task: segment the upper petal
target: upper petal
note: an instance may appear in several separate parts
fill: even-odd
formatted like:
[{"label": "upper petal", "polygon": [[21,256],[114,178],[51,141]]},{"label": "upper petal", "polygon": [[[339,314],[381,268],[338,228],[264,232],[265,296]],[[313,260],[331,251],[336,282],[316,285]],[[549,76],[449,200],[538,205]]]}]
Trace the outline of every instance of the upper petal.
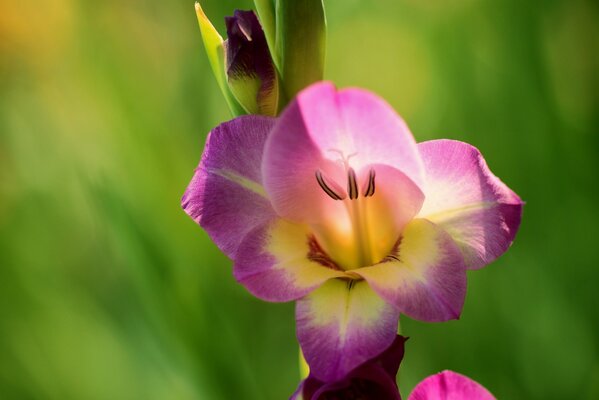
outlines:
[{"label": "upper petal", "polygon": [[384,299],[397,307],[400,311],[413,318],[425,321],[443,321],[459,317],[464,302],[466,290],[466,271],[460,251],[446,232],[434,224],[424,219],[414,219],[404,230],[396,255],[392,255],[389,260],[373,266],[351,271],[365,278],[372,288]]},{"label": "upper petal", "polygon": [[328,281],[319,288],[297,302],[296,309],[297,335],[304,355],[310,367],[311,373],[319,380],[327,382],[339,380],[356,367],[379,354],[391,345],[396,335],[399,311],[385,302],[372,291],[366,282],[337,279],[333,279]]},{"label": "upper petal", "polygon": [[255,116],[243,116],[220,125],[211,131],[207,139],[202,159],[182,199],[182,206],[186,213],[202,226],[221,250],[232,258],[241,242],[249,231],[275,217],[273,210],[262,186],[261,173],[261,164],[265,141],[274,123],[274,119]]},{"label": "upper petal", "polygon": [[279,118],[266,144],[263,166],[264,184],[275,209],[280,215],[297,220],[308,221],[320,213],[322,200],[329,200],[317,183],[314,172],[318,169],[322,170],[339,183],[345,184],[347,177],[342,167],[351,167],[357,171],[371,164],[385,164],[398,169],[418,185],[423,181],[422,164],[414,138],[403,121],[386,102],[369,92],[358,89],[348,89],[337,91],[333,85],[327,82],[314,84],[300,93]]},{"label": "upper petal", "polygon": [[267,301],[285,302],[298,299],[315,289],[328,279],[345,276],[345,272],[322,265],[326,263],[308,228],[304,225],[280,219],[276,219],[257,227],[247,235],[236,254],[233,272],[237,280],[247,288],[255,296]]},{"label": "upper petal", "polygon": [[523,204],[519,197],[490,171],[483,157],[475,147],[462,142],[450,140],[434,140],[418,144],[425,166],[426,180],[423,190],[426,197],[419,216],[430,220],[443,227],[455,239],[463,254],[468,268],[473,269],[481,268],[494,260],[509,248],[520,225]]},{"label": "upper petal", "polygon": [[419,383],[410,395],[408,400],[495,400],[494,396],[480,384],[465,376],[448,370],[442,372],[428,377]]}]

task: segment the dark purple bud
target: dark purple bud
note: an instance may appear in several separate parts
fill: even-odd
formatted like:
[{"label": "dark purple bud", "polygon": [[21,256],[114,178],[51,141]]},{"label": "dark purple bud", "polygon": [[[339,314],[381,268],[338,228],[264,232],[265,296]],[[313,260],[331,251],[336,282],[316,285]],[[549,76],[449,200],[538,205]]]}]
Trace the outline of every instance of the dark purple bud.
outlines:
[{"label": "dark purple bud", "polygon": [[276,115],[278,107],[279,89],[277,74],[267,43],[264,32],[254,11],[246,11],[236,10],[233,16],[225,18],[228,39],[224,42],[227,80],[231,91],[247,112],[251,114]]},{"label": "dark purple bud", "polygon": [[342,379],[334,382],[323,382],[318,380],[311,375],[301,383],[295,394],[291,398],[291,400],[339,400],[343,399],[364,400],[370,399],[385,400],[402,400],[396,382],[396,377],[399,367],[404,355],[404,344],[407,338],[398,335],[392,345],[381,354],[359,366]]}]

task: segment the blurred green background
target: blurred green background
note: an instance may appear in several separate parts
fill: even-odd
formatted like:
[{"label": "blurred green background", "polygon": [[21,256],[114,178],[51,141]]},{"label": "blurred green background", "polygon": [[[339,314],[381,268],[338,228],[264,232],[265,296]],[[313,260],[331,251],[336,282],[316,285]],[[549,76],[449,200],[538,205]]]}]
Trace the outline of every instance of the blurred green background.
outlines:
[{"label": "blurred green background", "polygon": [[[285,399],[294,389],[298,380],[293,304],[267,304],[253,298],[232,278],[230,263],[180,208],[180,198],[199,159],[207,131],[230,116],[208,66],[191,1],[2,0],[0,11],[0,399]],[[326,0],[329,29],[326,76],[341,86],[362,86],[380,93],[404,116],[419,141],[444,137],[468,141],[481,149],[493,171],[527,201],[521,230],[511,251],[488,268],[469,274],[469,290],[461,321],[430,325],[403,318],[403,333],[410,336],[399,382],[404,396],[425,376],[447,368],[466,374],[486,385],[500,399],[599,399],[599,131],[599,8],[596,2],[573,0],[522,1],[510,0]],[[204,0],[205,10],[222,32],[222,18],[236,8],[251,8],[249,0]]]}]

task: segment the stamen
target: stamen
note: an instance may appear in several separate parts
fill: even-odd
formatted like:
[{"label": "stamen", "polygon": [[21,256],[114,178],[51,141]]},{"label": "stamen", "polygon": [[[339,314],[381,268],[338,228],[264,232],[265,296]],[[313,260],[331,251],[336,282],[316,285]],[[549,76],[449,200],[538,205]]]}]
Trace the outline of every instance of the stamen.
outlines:
[{"label": "stamen", "polygon": [[334,182],[326,178],[325,177],[320,169],[315,172],[316,179],[318,183],[325,193],[330,197],[335,200],[341,200],[345,199],[347,195],[341,187]]},{"label": "stamen", "polygon": [[356,175],[354,170],[350,167],[348,170],[348,190],[349,198],[352,199],[357,199],[359,194],[358,191],[357,180]]},{"label": "stamen", "polygon": [[375,189],[375,171],[374,169],[370,169],[369,173],[368,180],[366,187],[362,190],[364,198],[365,197],[369,197],[374,195]]}]

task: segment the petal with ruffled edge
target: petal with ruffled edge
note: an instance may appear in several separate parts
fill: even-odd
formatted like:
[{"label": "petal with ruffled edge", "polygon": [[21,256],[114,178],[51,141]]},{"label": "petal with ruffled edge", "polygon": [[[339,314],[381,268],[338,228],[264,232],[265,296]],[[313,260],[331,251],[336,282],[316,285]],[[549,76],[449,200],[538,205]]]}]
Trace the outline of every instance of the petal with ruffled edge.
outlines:
[{"label": "petal with ruffled edge", "polygon": [[[341,202],[332,201],[319,186],[315,178],[315,172],[320,169],[332,180],[344,187],[347,181],[346,166],[358,171],[370,164],[385,164],[398,169],[418,185],[422,182],[423,176],[422,162],[413,137],[405,124],[389,105],[375,95],[361,89],[347,89],[338,91],[331,83],[316,83],[302,91],[280,116],[266,144],[263,165],[264,185],[275,210],[281,216],[304,222],[316,222],[321,220],[323,215],[335,213],[335,207],[341,207]],[[342,159],[348,164],[343,166]],[[323,204],[328,208],[323,211]]]},{"label": "petal with ruffled edge", "polygon": [[311,234],[307,226],[281,219],[277,219],[258,227],[248,234],[236,254],[233,272],[236,279],[248,289],[253,295],[266,301],[281,302],[295,300],[307,294],[329,279],[347,276],[344,272],[336,268],[326,257]]},{"label": "petal with ruffled edge", "polygon": [[478,383],[463,375],[447,370],[442,372],[428,377],[419,383],[410,395],[408,400],[440,400],[444,399],[459,400],[495,400],[495,398],[488,390]]},{"label": "petal with ruffled edge", "polygon": [[459,318],[464,301],[466,290],[466,271],[462,256],[458,248],[449,235],[442,229],[429,221],[422,219],[415,219],[406,226],[396,251],[383,262],[373,266],[351,271],[363,277],[382,298],[394,305],[402,312],[415,319],[431,322]]},{"label": "petal with ruffled edge", "polygon": [[523,204],[520,198],[490,171],[483,157],[475,147],[462,142],[450,140],[436,140],[420,143],[418,147],[424,161],[426,176],[426,182],[423,188],[426,198],[419,216],[428,219],[444,228],[456,242],[464,255],[467,267],[471,269],[479,269],[493,261],[507,250],[513,241],[520,224]]},{"label": "petal with ruffled edge", "polygon": [[212,239],[223,252],[232,258],[241,242],[248,232],[276,216],[262,186],[261,166],[264,144],[275,120],[267,117],[243,116],[222,124],[211,131],[207,139],[202,159],[182,199],[182,206],[186,213],[205,229]]},{"label": "petal with ruffled edge", "polygon": [[297,302],[296,309],[297,334],[302,350],[314,376],[321,381],[334,381],[340,379],[357,366],[379,354],[391,345],[396,335],[399,311],[381,299],[368,285],[365,281],[354,281],[338,279],[328,281],[319,288]]}]

